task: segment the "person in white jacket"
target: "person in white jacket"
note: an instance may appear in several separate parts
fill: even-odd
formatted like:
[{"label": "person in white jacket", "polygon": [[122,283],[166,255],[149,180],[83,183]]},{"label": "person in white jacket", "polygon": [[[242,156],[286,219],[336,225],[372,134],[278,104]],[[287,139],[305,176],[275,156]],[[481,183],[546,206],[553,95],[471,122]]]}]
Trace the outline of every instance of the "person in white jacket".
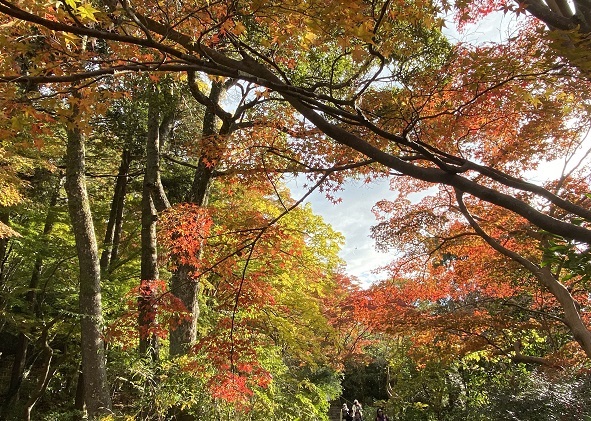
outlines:
[{"label": "person in white jacket", "polygon": [[359,401],[355,399],[352,406],[351,411],[354,420],[362,420],[363,418],[363,413],[362,406]]},{"label": "person in white jacket", "polygon": [[349,421],[353,420],[352,414],[351,413],[346,403],[344,403],[341,409],[340,414],[340,421]]}]

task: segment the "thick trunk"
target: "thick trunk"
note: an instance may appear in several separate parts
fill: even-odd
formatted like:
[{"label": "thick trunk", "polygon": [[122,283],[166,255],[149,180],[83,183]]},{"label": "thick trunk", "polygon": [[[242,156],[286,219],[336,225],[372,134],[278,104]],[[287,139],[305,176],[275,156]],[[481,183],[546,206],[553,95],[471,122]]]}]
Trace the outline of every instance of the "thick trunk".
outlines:
[{"label": "thick trunk", "polygon": [[148,116],[148,131],[146,139],[146,161],[143,184],[141,228],[141,275],[140,296],[138,300],[140,339],[139,351],[141,356],[149,356],[154,360],[158,359],[158,338],[151,331],[157,322],[157,308],[152,283],[159,278],[156,231],[157,221],[157,212],[154,202],[157,186],[160,185],[159,178],[159,149],[160,145],[159,134],[159,113],[153,100],[151,101]]},{"label": "thick trunk", "polygon": [[[180,265],[172,277],[170,283],[172,293],[181,300],[191,314],[191,320],[182,322],[176,329],[170,332],[170,355],[184,355],[196,341],[197,323],[200,313],[198,302],[199,286],[199,281],[191,276],[192,268],[187,265]],[[194,177],[190,194],[186,201],[202,206],[207,206],[213,171],[213,167],[207,164],[214,161],[204,152],[200,158]],[[202,137],[204,142],[214,141],[217,134],[216,129],[216,116],[210,106],[206,110],[203,122]],[[224,92],[223,84],[213,83],[208,100],[217,107]]]},{"label": "thick trunk", "polygon": [[[192,271],[192,267],[188,265],[179,265],[179,267],[173,275],[170,282],[171,286],[171,292],[184,303],[186,307],[191,313],[191,320],[184,321],[174,330],[170,332],[170,355],[184,355],[196,341],[197,324],[200,314],[200,310],[198,301],[199,287],[199,282],[191,276]],[[207,167],[203,159],[201,159],[195,174],[189,202],[195,203],[201,206],[207,206],[212,177],[212,169]]]},{"label": "thick trunk", "polygon": [[156,211],[150,193],[146,191],[145,184],[142,202],[142,218],[141,241],[142,245],[141,258],[141,274],[140,295],[138,298],[139,321],[140,336],[139,351],[141,356],[150,356],[153,360],[157,360],[159,356],[159,346],[158,339],[152,331],[157,323],[157,307],[155,294],[153,284],[159,277],[159,273],[157,265],[156,219]]},{"label": "thick trunk", "polygon": [[126,148],[123,152],[112,199],[110,213],[104,239],[104,247],[100,263],[102,274],[110,270],[112,263],[116,260],[117,256],[123,218],[123,211],[128,182],[128,177],[131,160],[131,151]]},{"label": "thick trunk", "polygon": [[68,130],[67,156],[66,163],[66,182],[65,186],[68,200],[68,207],[75,239],[80,271],[80,291],[79,302],[81,322],[81,340],[82,370],[84,374],[85,401],[90,420],[101,414],[111,412],[111,402],[106,372],[106,363],[105,348],[102,333],[103,322],[101,296],[99,255],[87,192],[85,176],[85,151],[84,138],[81,132],[76,129]]},{"label": "thick trunk", "polygon": [[174,356],[179,355],[183,355],[187,353],[196,340],[196,329],[200,311],[198,303],[198,292],[199,284],[190,275],[191,267],[187,265],[180,265],[171,278],[170,283],[170,288],[173,295],[181,300],[191,313],[191,320],[181,322],[175,329],[170,331],[170,355]]},{"label": "thick trunk", "polygon": [[[191,314],[191,319],[187,321],[183,321],[176,329],[170,332],[170,355],[182,355],[186,353],[195,342],[197,338],[197,324],[200,314],[200,310],[198,301],[199,287],[199,282],[191,276],[192,271],[192,267],[188,265],[180,265],[172,277],[170,282],[171,286],[171,292],[182,301]],[[203,158],[198,165],[195,175],[189,201],[197,204],[201,206],[207,206],[212,177],[212,169],[207,167]]]}]

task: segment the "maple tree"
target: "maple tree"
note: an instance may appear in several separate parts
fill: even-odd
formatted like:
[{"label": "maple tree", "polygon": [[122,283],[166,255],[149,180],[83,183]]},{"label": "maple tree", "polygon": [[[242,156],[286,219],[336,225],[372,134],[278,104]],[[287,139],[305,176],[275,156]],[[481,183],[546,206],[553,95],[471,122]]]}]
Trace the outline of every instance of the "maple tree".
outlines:
[{"label": "maple tree", "polygon": [[[337,390],[334,375],[314,392],[306,391],[318,371],[336,369],[339,361],[334,355],[343,352],[338,344],[339,334],[331,328],[327,313],[335,311],[328,303],[330,290],[334,289],[335,273],[341,263],[336,254],[341,238],[307,208],[285,211],[284,206],[294,205],[287,191],[276,185],[281,198],[273,198],[275,192],[267,182],[245,185],[234,180],[214,183],[210,210],[191,203],[173,206],[161,215],[161,258],[172,271],[176,265],[188,264],[198,272],[191,275],[202,279],[200,302],[201,314],[198,320],[199,341],[187,354],[177,358],[176,366],[199,383],[198,388],[208,390],[204,399],[213,399],[216,406],[230,403],[242,418],[273,411],[279,413],[295,403],[289,399],[281,403],[281,387],[301,389],[298,396],[301,413],[293,414],[297,418],[315,417],[325,409],[327,388]],[[159,323],[151,326],[149,331],[164,339],[183,311],[183,307],[173,303],[174,298],[165,288],[151,296],[158,306]],[[110,329],[110,343],[132,350],[137,339],[134,323],[136,315],[132,312],[123,315]],[[171,409],[171,401],[165,401],[148,404],[156,414]],[[278,402],[271,404],[265,396],[272,392]],[[187,390],[178,390],[182,396],[192,392],[193,386]],[[187,411],[192,414],[198,408],[196,404]],[[129,306],[135,308],[132,291]],[[167,382],[163,388],[174,387]],[[312,340],[318,345],[309,347]]]},{"label": "maple tree", "polygon": [[[453,326],[436,316],[434,323],[438,332],[456,331],[459,337],[470,337],[483,346],[491,346],[517,360],[527,360],[520,349],[491,342],[486,326],[491,324],[488,300],[508,307],[538,298],[530,304],[522,304],[530,316],[523,327],[564,323],[588,358],[590,354],[586,294],[581,287],[581,271],[575,276],[564,263],[564,256],[549,262],[546,249],[556,238],[531,224],[531,219],[521,219],[467,195],[459,187],[429,189],[429,184],[404,179],[392,181],[393,189],[401,193],[397,200],[380,202],[375,208],[382,221],[374,230],[374,237],[382,247],[398,250],[403,254],[391,267],[394,284],[383,286],[392,296],[383,304],[407,305],[411,313],[416,311],[410,303],[419,300],[434,304],[447,300],[458,303],[458,310],[451,309],[459,317]],[[564,169],[557,180],[550,180],[545,187],[551,195],[563,195],[584,208],[588,206],[587,168],[576,157],[576,151],[583,148],[589,120],[585,109],[588,102],[588,90],[579,88],[580,79],[567,72],[556,76],[555,54],[540,57],[539,50],[548,51],[548,45],[539,37],[531,37],[531,25],[523,29],[523,38],[516,37],[503,45],[457,46],[453,60],[443,67],[438,78],[416,79],[411,83],[421,86],[427,81],[427,87],[419,90],[412,85],[402,90],[392,122],[398,129],[413,132],[420,139],[435,140],[447,153],[471,157],[497,171],[502,170],[511,177],[537,169],[540,162],[564,159]],[[550,216],[569,219],[576,224],[583,222],[551,203],[543,205]],[[570,257],[580,264],[585,259],[587,247],[576,241],[570,247],[581,248]],[[422,189],[426,198],[413,205],[406,197]],[[528,201],[535,200],[531,193],[499,189]],[[415,279],[396,286],[396,277]],[[507,320],[507,313],[493,308],[499,318]],[[491,260],[489,246],[500,254]],[[471,300],[471,296],[479,297],[480,303]],[[531,361],[543,362],[532,356]]]},{"label": "maple tree", "polygon": [[[563,1],[549,2],[533,0],[522,2],[500,1],[461,1],[456,3],[457,9],[456,19],[461,26],[477,21],[495,12],[500,11],[507,13],[512,13],[519,17],[526,16],[536,18],[531,20],[536,28],[536,37],[542,37],[549,41],[552,50],[551,55],[557,55],[567,59],[569,63],[580,69],[584,74],[588,74],[589,68],[588,60],[589,54],[589,35],[591,31],[591,16],[589,12],[589,5],[587,1],[572,3]],[[559,63],[560,59],[554,62]]]}]

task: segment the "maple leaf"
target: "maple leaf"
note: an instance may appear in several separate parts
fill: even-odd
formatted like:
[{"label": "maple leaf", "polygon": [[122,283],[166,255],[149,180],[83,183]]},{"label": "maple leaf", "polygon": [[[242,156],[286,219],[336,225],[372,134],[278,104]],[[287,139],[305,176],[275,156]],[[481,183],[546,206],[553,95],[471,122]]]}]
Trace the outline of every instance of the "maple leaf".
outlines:
[{"label": "maple leaf", "polygon": [[100,12],[99,10],[94,8],[91,3],[83,3],[75,8],[76,11],[82,19],[87,20],[93,21],[94,22],[98,22],[98,21],[95,16],[96,14]]}]

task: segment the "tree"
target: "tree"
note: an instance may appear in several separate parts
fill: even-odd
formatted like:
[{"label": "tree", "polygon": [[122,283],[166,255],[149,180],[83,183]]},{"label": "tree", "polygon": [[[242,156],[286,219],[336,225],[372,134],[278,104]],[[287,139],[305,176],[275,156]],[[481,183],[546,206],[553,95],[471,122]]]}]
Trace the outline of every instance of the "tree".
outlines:
[{"label": "tree", "polygon": [[[588,185],[585,180],[587,168],[575,159],[575,152],[584,140],[587,117],[585,111],[580,112],[581,119],[569,120],[564,113],[585,105],[587,93],[577,96],[572,81],[559,79],[547,74],[539,74],[535,81],[510,76],[512,53],[518,51],[521,70],[525,70],[531,44],[527,42],[514,43],[509,54],[493,45],[466,49],[458,47],[457,55],[437,80],[430,82],[421,92],[436,92],[428,95],[412,95],[420,90],[407,89],[402,95],[408,105],[398,108],[398,124],[411,126],[421,138],[437,139],[439,145],[454,153],[475,154],[482,162],[511,173],[529,168],[536,169],[540,160],[530,158],[538,156],[565,162],[561,177],[545,185],[548,192],[567,196],[580,206],[586,206]],[[590,355],[588,326],[579,308],[587,303],[585,296],[572,296],[570,282],[564,283],[560,273],[565,267],[547,265],[543,250],[550,238],[526,220],[464,195],[460,189],[441,187],[424,192],[427,197],[412,206],[406,198],[418,189],[426,189],[426,185],[401,179],[391,183],[401,196],[395,201],[384,201],[375,206],[381,222],[373,231],[378,244],[386,248],[394,247],[405,254],[392,268],[394,276],[416,277],[425,272],[434,279],[427,281],[423,290],[416,289],[417,298],[436,301],[448,296],[454,299],[460,294],[477,293],[492,297],[499,293],[506,298],[508,294],[520,295],[533,278],[553,295],[562,308],[556,315],[570,330],[586,354]],[[503,259],[513,260],[528,271],[529,275],[516,274]],[[566,213],[554,206],[541,204],[551,216],[568,217]],[[472,101],[466,101],[477,88],[472,83],[482,84],[490,87]],[[492,76],[478,65],[483,55],[489,56],[487,67],[495,69]],[[487,244],[503,256],[493,264]],[[474,75],[467,79],[463,71],[455,72],[454,67],[474,69]],[[545,83],[561,84],[561,89],[552,91]],[[455,108],[462,111],[457,114],[448,114],[445,109]],[[571,91],[573,103],[561,100]],[[531,196],[524,193],[519,197],[534,200]],[[543,94],[534,97],[529,93],[538,91]],[[525,102],[518,98],[526,92]],[[423,80],[414,80],[414,84],[421,85]],[[441,87],[436,91],[431,84],[437,84]],[[482,258],[482,266],[473,265]],[[531,65],[536,68],[540,65],[535,61]],[[503,61],[496,60],[502,52]],[[412,292],[407,302],[413,302]],[[536,150],[523,151],[535,146]]]},{"label": "tree", "polygon": [[457,19],[461,26],[477,21],[495,11],[501,10],[507,13],[511,12],[518,16],[527,15],[536,27],[536,37],[543,37],[548,40],[555,54],[566,59],[571,64],[578,68],[587,76],[589,71],[588,61],[589,53],[589,35],[591,31],[591,15],[589,11],[589,3],[585,1],[570,3],[563,1],[550,2],[535,0],[520,3],[503,1],[499,2],[482,1],[457,3]]},{"label": "tree", "polygon": [[478,352],[452,361],[441,360],[435,357],[421,364],[408,354],[410,343],[409,338],[402,340],[392,339],[386,342],[389,352],[391,398],[382,404],[388,413],[400,420],[433,419],[460,420],[465,419],[477,420],[518,418],[527,419],[552,419],[585,417],[587,412],[587,398],[581,394],[589,378],[587,373],[567,370],[558,372],[526,364],[508,364],[503,359],[487,358]]},{"label": "tree", "polygon": [[[340,347],[346,333],[331,328],[332,314],[340,310],[332,307],[332,294],[341,262],[336,255],[341,238],[307,207],[296,210],[287,190],[277,184],[274,189],[267,180],[246,184],[225,178],[214,181],[210,205],[207,209],[193,204],[185,203],[174,205],[160,215],[159,251],[161,259],[169,264],[162,271],[174,271],[174,265],[186,264],[197,270],[202,282],[200,301],[201,315],[198,321],[198,342],[185,355],[162,361],[158,373],[152,373],[143,361],[140,370],[134,372],[137,362],[121,367],[120,377],[133,379],[127,387],[136,387],[143,392],[133,399],[133,392],[124,388],[122,399],[136,403],[143,413],[163,414],[168,413],[201,419],[218,419],[224,412],[243,419],[258,419],[271,413],[291,419],[319,419],[325,415],[329,399],[337,396],[341,355],[349,355]],[[123,317],[111,330],[111,349],[133,344],[138,332],[126,322],[135,319],[135,312]],[[161,290],[154,296],[164,334],[168,323],[175,325],[178,321],[178,310],[169,305],[170,292]],[[132,293],[129,302],[130,308],[137,311]]]},{"label": "tree", "polygon": [[103,334],[103,321],[100,280],[100,262],[98,250],[85,182],[85,160],[84,135],[79,128],[72,128],[68,132],[66,171],[66,191],[68,195],[68,207],[76,242],[77,253],[79,262],[80,280],[80,303],[82,358],[84,381],[85,401],[90,418],[111,411],[111,401],[109,387],[106,372],[105,349]]},{"label": "tree", "polygon": [[[221,108],[220,103],[228,87],[226,83],[212,82],[208,97],[202,93],[195,78],[195,74],[191,72],[189,76],[189,86],[193,97],[205,107],[201,133],[202,141],[190,191],[186,195],[186,201],[203,207],[207,206],[214,170],[221,158],[218,151],[211,148],[209,144],[216,144],[233,130],[233,123],[243,115],[239,114],[230,119]],[[197,269],[188,264],[180,264],[176,269],[171,281],[171,291],[180,298],[191,313],[191,319],[183,321],[171,334],[171,342],[170,349],[172,355],[183,355],[197,341],[197,323],[200,311],[198,301],[198,297],[200,282],[198,278],[194,278],[190,275]],[[217,114],[223,115],[225,120],[218,132],[217,121]],[[197,253],[202,253],[201,249]]]}]

